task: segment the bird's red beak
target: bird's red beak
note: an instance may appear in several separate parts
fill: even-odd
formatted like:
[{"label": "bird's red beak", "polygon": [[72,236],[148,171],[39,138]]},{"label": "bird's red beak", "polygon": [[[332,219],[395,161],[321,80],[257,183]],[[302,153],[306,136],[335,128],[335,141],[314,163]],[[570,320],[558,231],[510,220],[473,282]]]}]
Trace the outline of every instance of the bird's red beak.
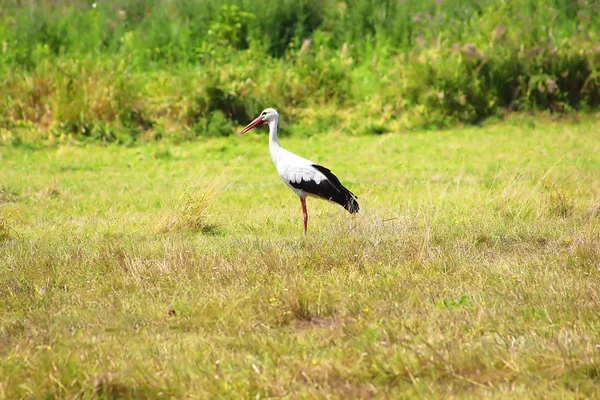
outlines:
[{"label": "bird's red beak", "polygon": [[258,116],[244,128],[239,132],[240,135],[245,133],[257,126],[263,123],[264,123],[264,118],[263,120],[262,116]]}]

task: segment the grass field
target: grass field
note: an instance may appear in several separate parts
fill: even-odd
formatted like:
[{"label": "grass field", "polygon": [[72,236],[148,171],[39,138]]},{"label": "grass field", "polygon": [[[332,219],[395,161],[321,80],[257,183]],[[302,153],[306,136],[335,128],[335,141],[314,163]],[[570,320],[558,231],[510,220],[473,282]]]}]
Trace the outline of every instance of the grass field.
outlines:
[{"label": "grass field", "polygon": [[279,180],[269,157],[265,132],[179,144],[166,141],[125,146],[92,144],[55,146],[34,150],[21,146],[0,147],[0,398],[141,398],[390,397],[587,398],[597,395],[600,380],[600,145],[598,121],[576,123],[520,123],[423,133],[350,136],[334,131],[311,137],[283,137],[281,145],[329,166],[359,198],[361,213],[352,217],[337,205],[309,199],[309,233],[303,238],[299,200]]}]

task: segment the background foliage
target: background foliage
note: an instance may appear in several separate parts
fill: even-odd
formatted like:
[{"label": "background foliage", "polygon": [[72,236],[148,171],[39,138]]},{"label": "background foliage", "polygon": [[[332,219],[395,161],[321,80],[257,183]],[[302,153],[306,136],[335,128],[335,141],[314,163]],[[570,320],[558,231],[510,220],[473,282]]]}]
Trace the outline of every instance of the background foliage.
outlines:
[{"label": "background foliage", "polygon": [[[600,1],[533,0],[433,1],[363,0],[205,1],[201,0],[41,1],[6,0],[0,8],[0,124],[2,141],[20,141],[29,136],[54,140],[63,137],[126,142],[140,138],[172,137],[186,139],[208,135],[229,135],[267,105],[279,108],[291,124],[302,118],[304,126],[294,128],[305,135],[333,125],[352,133],[377,133],[415,127],[437,127],[460,123],[478,123],[489,117],[501,117],[505,112],[547,110],[552,112],[589,111],[600,104],[600,18]],[[354,124],[356,113],[370,121],[367,126]]]}]

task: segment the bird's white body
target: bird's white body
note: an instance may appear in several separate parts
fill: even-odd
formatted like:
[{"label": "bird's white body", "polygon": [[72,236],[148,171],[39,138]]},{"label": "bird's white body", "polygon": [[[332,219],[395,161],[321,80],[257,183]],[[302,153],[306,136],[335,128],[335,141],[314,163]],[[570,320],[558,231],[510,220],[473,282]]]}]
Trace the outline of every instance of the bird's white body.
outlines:
[{"label": "bird's white body", "polygon": [[299,196],[302,206],[304,231],[306,235],[308,215],[306,208],[306,196],[318,197],[338,203],[351,213],[358,212],[359,206],[356,200],[356,196],[343,186],[335,175],[328,169],[312,161],[297,155],[283,148],[279,143],[277,135],[278,127],[278,114],[273,108],[267,108],[254,120],[243,129],[242,133],[246,132],[254,127],[263,123],[267,123],[269,127],[269,149],[271,157],[278,173],[283,182]]},{"label": "bird's white body", "polygon": [[288,186],[301,198],[305,198],[308,196],[318,197],[299,189],[295,188],[292,183],[298,184],[303,181],[313,181],[317,184],[326,179],[325,175],[312,166],[317,163],[297,155],[285,149],[279,144],[277,134],[277,119],[269,123],[269,149],[271,157],[278,173],[283,182]]}]

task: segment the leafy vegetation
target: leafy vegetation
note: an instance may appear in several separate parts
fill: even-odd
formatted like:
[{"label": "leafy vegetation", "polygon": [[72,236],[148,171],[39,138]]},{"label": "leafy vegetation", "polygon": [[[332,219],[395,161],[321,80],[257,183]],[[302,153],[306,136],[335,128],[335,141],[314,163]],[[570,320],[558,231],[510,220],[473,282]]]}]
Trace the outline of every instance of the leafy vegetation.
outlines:
[{"label": "leafy vegetation", "polygon": [[[364,125],[352,124],[355,119],[369,120],[375,133],[425,127],[451,126],[457,123],[479,123],[485,119],[502,117],[506,112],[547,110],[557,113],[594,110],[600,102],[600,21],[598,0],[439,1],[351,0],[346,2],[307,0],[263,1],[149,0],[95,1],[68,0],[57,2],[8,0],[0,10],[0,91],[0,138],[5,142],[59,142],[66,139],[128,142],[172,137],[181,141],[200,136],[228,135],[261,109],[269,105],[284,111],[292,125],[317,110],[319,118],[338,121],[340,129],[353,133],[365,133]],[[346,120],[338,111],[354,110],[355,118]],[[312,133],[312,129],[294,128],[301,133]]]},{"label": "leafy vegetation", "polygon": [[424,397],[485,398],[587,398],[596,396],[598,385],[600,254],[600,146],[597,119],[574,124],[524,123],[403,135],[343,137],[334,129],[320,136],[284,138],[284,145],[331,167],[359,197],[362,212],[352,217],[337,205],[315,200],[308,201],[311,224],[303,238],[299,200],[280,182],[269,160],[265,138],[261,133],[180,144],[164,141],[128,146],[69,143],[32,151],[24,146],[0,147],[0,354],[0,395],[7,398],[255,398],[278,397],[317,398]]},{"label": "leafy vegetation", "polygon": [[[225,1],[179,0],[63,1],[5,0],[0,11],[0,398],[256,398],[293,396],[303,398],[437,397],[580,398],[597,394],[600,288],[600,151],[598,118],[590,117],[600,102],[600,3],[596,0],[471,0]],[[309,235],[303,238],[299,203],[277,177],[268,158],[263,130],[240,137],[227,137],[266,106],[276,107],[283,116],[281,127],[284,145],[329,166],[359,198],[362,212],[352,217],[335,204],[311,200]],[[559,125],[549,114],[561,114]]]}]

